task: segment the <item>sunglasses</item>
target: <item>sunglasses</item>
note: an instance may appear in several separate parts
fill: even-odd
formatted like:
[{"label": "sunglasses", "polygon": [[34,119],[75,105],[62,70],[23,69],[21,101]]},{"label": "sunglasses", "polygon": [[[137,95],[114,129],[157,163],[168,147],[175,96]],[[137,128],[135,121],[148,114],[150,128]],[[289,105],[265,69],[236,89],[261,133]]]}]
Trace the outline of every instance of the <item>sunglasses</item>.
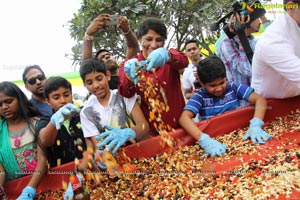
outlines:
[{"label": "sunglasses", "polygon": [[33,77],[27,80],[27,83],[31,85],[35,84],[36,83],[36,79],[38,79],[40,81],[44,80],[46,78],[43,74],[39,74],[41,75],[37,75],[36,77]]}]

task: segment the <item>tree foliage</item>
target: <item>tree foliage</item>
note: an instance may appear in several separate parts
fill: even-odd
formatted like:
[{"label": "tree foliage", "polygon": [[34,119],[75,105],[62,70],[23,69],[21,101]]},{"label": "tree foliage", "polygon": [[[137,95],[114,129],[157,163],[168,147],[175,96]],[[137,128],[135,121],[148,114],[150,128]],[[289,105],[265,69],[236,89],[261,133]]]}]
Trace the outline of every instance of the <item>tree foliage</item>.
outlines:
[{"label": "tree foliage", "polygon": [[[69,23],[71,37],[79,43],[72,49],[73,53],[72,58],[75,64],[81,61],[81,43],[82,43],[85,31],[88,26],[94,18],[103,13],[114,14],[119,14],[125,16],[129,19],[132,30],[136,32],[139,24],[145,17],[152,16],[160,17],[165,23],[168,29],[168,39],[165,48],[173,47],[181,50],[186,39],[195,38],[199,40],[202,47],[206,48],[209,53],[214,53],[209,48],[207,44],[214,43],[219,33],[217,32],[211,32],[209,29],[210,24],[218,20],[223,15],[227,13],[230,9],[232,1],[228,0],[180,0],[139,0],[83,0],[81,7],[71,20]],[[117,27],[113,26],[109,31],[99,31],[94,37],[94,49],[105,48],[113,52],[114,55],[118,58],[125,58],[126,47],[123,36],[120,33]]]}]

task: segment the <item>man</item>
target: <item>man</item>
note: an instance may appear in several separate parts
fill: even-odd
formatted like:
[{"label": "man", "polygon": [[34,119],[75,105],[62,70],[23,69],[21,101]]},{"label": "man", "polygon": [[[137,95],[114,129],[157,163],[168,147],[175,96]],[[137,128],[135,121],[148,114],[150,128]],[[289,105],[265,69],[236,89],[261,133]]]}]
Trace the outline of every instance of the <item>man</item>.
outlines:
[{"label": "man", "polygon": [[[83,54],[82,61],[93,57],[92,53],[93,45],[93,36],[97,31],[101,30],[105,30],[109,28],[106,22],[111,20],[110,15],[106,14],[102,14],[93,20],[93,21],[88,27],[86,31],[84,40],[83,45]],[[135,55],[136,55],[139,50],[138,40],[137,40],[136,36],[130,28],[129,22],[127,18],[123,16],[119,16],[119,22],[118,27],[121,31],[125,39],[127,46],[126,58],[130,58]],[[111,73],[111,80],[109,83],[110,89],[117,89],[118,81],[118,69],[119,67],[115,59],[108,50],[104,49],[100,49],[95,56],[104,62]]]},{"label": "man", "polygon": [[28,91],[32,93],[32,97],[31,97],[30,101],[33,105],[33,106],[37,108],[43,116],[51,116],[53,112],[51,106],[49,106],[43,94],[44,86],[46,81],[46,77],[42,69],[37,65],[30,65],[32,66],[28,66],[25,68],[22,76],[25,87]]},{"label": "man", "polygon": [[253,72],[251,85],[255,90],[258,93],[267,98],[286,98],[300,95],[300,46],[299,48],[300,40],[300,0],[283,0],[285,12],[277,18],[274,21],[263,34],[257,44],[253,59]]},{"label": "man", "polygon": [[200,61],[201,60],[201,56],[200,51],[199,44],[198,40],[192,39],[187,41],[186,40],[185,47],[186,55],[191,61],[191,62],[184,70],[182,80],[182,85],[185,98],[188,99],[191,97],[195,90],[199,88],[199,85],[197,85],[198,81],[196,81],[197,74],[196,73],[196,67]]},{"label": "man", "polygon": [[[219,55],[226,67],[226,74],[229,81],[240,83],[245,85],[250,86],[252,72],[251,65],[249,61],[246,53],[238,36],[236,34],[233,38],[229,38],[226,34],[222,36],[224,37],[220,43],[220,50]],[[248,39],[252,51],[254,51],[255,45],[256,45],[256,41],[252,33],[258,32],[261,24],[260,16],[261,18],[265,13],[261,9],[255,8],[253,12],[248,15],[238,14],[232,15],[229,21],[229,30],[231,33],[235,33],[233,26],[233,22],[234,23],[238,21],[245,26],[244,32]]]}]

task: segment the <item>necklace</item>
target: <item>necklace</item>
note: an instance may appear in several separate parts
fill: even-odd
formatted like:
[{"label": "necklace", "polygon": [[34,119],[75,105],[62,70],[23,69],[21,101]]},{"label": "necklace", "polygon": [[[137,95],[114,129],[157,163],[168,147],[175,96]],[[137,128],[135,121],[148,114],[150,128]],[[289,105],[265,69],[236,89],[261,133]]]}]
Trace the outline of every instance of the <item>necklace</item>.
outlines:
[{"label": "necklace", "polygon": [[9,138],[14,139],[14,146],[18,148],[20,147],[21,143],[20,139],[21,139],[22,136],[26,133],[28,128],[28,124],[26,124],[25,128],[20,132],[16,134],[13,134],[9,132]]}]

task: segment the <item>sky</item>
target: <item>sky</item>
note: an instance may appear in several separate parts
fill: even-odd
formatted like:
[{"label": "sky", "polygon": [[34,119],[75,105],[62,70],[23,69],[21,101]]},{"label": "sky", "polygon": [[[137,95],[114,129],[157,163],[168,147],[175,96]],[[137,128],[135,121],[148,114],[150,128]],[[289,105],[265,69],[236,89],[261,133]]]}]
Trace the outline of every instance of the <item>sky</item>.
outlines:
[{"label": "sky", "polygon": [[71,48],[75,45],[75,41],[70,36],[67,24],[73,17],[73,13],[78,11],[81,5],[81,0],[2,0],[0,3],[0,23],[1,27],[0,36],[0,81],[9,81],[22,79],[22,73],[25,66],[33,64],[40,65],[47,75],[69,72],[73,71],[72,65],[72,61],[65,57],[65,53],[71,53]]}]

